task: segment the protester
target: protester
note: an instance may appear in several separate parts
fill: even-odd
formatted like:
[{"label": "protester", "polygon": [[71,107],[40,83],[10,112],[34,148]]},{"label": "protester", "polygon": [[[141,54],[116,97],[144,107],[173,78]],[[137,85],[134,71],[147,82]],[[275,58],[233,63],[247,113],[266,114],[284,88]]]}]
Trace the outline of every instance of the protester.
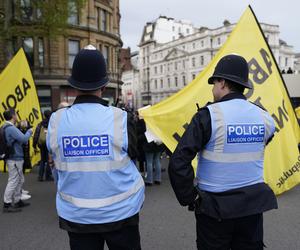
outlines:
[{"label": "protester", "polygon": [[153,141],[149,143],[147,142],[144,143],[143,148],[145,153],[147,174],[145,179],[145,183],[148,187],[149,186],[153,185],[153,183],[157,184],[161,184],[161,160],[162,146],[163,144],[161,142],[157,142]]},{"label": "protester", "polygon": [[[23,169],[22,170],[23,174],[25,174],[26,170],[29,169],[29,170],[32,169],[31,159],[30,152],[30,140],[27,141],[27,142],[22,145],[24,157]],[[17,127],[23,134],[26,134],[27,130],[31,128],[31,127],[26,120],[21,120],[23,121],[20,121]],[[22,187],[21,194],[21,200],[27,200],[31,198],[31,196],[29,193],[29,191],[25,190]]]},{"label": "protester", "polygon": [[20,212],[22,207],[28,206],[29,204],[21,200],[21,194],[22,186],[24,182],[24,176],[22,171],[24,160],[24,155],[22,145],[25,143],[27,143],[32,134],[32,129],[28,129],[24,135],[15,125],[17,122],[17,116],[15,110],[11,109],[5,111],[3,115],[5,119],[5,136],[7,144],[11,149],[6,161],[7,166],[8,170],[8,182],[5,190],[4,197],[3,213],[12,212]]},{"label": "protester", "polygon": [[53,170],[57,185],[56,205],[59,218],[59,223],[61,228],[68,231],[71,249],[104,249],[105,241],[109,249],[141,249],[139,229],[139,212],[144,202],[144,182],[131,159],[136,157],[136,143],[132,123],[127,118],[127,113],[117,108],[107,106],[107,102],[100,98],[108,82],[105,60],[102,53],[90,45],[80,51],[75,58],[72,69],[72,74],[68,81],[75,90],[77,96],[72,106],[68,108],[62,108],[53,113],[48,126],[47,145],[54,162]]},{"label": "protester", "polygon": [[44,119],[37,126],[34,134],[33,141],[33,147],[37,152],[37,146],[39,147],[40,151],[41,158],[39,167],[38,180],[39,181],[43,181],[44,179],[44,172],[45,174],[45,181],[49,181],[53,180],[50,167],[48,163],[48,150],[46,146],[46,137],[49,120],[49,119],[51,115],[51,111],[49,110],[45,110],[44,113]]},{"label": "protester", "polygon": [[138,157],[137,159],[138,161],[139,170],[143,175],[145,171],[145,161],[146,163],[145,157],[145,153],[143,147],[144,144],[147,143],[147,140],[145,136],[146,128],[146,126],[144,120],[139,117],[138,113],[136,113],[136,120],[137,138]]},{"label": "protester", "polygon": [[[263,109],[247,101],[243,94],[244,88],[251,88],[248,77],[248,64],[243,57],[236,55],[227,55],[219,61],[212,76],[208,80],[209,84],[213,84],[212,92],[214,97],[214,102],[199,110],[194,116],[173,154],[169,164],[169,174],[172,186],[181,205],[188,206],[191,211],[195,208],[197,235],[197,249],[251,249],[256,250],[263,249],[263,217],[262,213],[271,209],[277,208],[277,202],[274,193],[264,181],[263,176],[264,148],[273,137],[275,130],[275,125],[271,116]],[[195,179],[191,162],[195,157],[198,152],[198,165]]]}]

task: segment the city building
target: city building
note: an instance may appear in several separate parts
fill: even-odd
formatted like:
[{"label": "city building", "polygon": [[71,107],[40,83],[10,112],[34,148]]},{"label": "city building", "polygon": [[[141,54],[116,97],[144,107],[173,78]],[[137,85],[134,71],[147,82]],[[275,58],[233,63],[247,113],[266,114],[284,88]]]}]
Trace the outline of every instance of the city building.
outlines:
[{"label": "city building", "polygon": [[[141,98],[136,109],[146,105],[157,103],[175,93],[181,89],[190,82],[204,69],[224,43],[236,24],[232,24],[227,20],[224,21],[222,26],[214,29],[203,27],[197,28],[187,21],[176,21],[172,18],[161,16],[153,22],[149,22],[145,25],[139,46],[139,62],[138,66],[139,74],[139,80],[130,80],[138,83],[140,92],[135,98]],[[279,38],[279,26],[275,25],[260,23],[263,31],[281,70],[287,71],[290,67],[294,71],[295,63],[295,54],[292,47]]]},{"label": "city building", "polygon": [[0,1],[0,19],[4,20],[0,24],[9,27],[14,27],[20,31],[24,31],[22,35],[12,37],[10,41],[13,51],[12,55],[4,54],[8,45],[6,40],[0,38],[0,71],[6,66],[13,55],[21,47],[23,47],[32,71],[42,109],[49,108],[56,109],[57,105],[62,101],[66,101],[71,105],[74,100],[74,90],[68,85],[67,80],[69,76],[73,61],[80,49],[89,44],[93,45],[101,51],[106,59],[110,82],[105,91],[103,96],[111,103],[115,103],[121,93],[121,77],[119,65],[119,55],[122,44],[120,36],[120,23],[119,0],[86,0],[85,5],[81,11],[77,10],[70,0],[71,8],[75,8],[68,20],[68,28],[64,35],[60,35],[54,38],[43,37],[36,34],[27,34],[26,29],[39,25],[39,18],[42,14],[39,10],[34,8],[31,0],[18,0],[10,1]]},{"label": "city building", "polygon": [[121,54],[120,61],[121,59],[122,84],[122,103],[126,106],[131,109],[142,106],[139,88],[139,65],[138,67],[139,61],[139,56],[138,52],[135,52],[131,53],[130,48],[126,48],[128,49],[123,49],[121,50]]}]

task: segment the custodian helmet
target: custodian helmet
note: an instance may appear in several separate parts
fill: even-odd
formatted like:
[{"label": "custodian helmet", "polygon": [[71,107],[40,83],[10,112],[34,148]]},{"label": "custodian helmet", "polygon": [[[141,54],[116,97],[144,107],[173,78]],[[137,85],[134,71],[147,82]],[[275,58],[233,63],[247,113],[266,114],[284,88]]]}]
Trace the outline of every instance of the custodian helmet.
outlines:
[{"label": "custodian helmet", "polygon": [[249,74],[248,64],[244,57],[234,54],[229,54],[231,55],[227,55],[220,59],[216,66],[213,74],[208,80],[208,84],[213,84],[214,79],[216,78],[220,78],[234,82],[243,86],[246,88],[252,88],[252,87],[248,82],[248,72]]},{"label": "custodian helmet", "polygon": [[85,91],[91,91],[96,90],[108,84],[108,79],[105,60],[101,52],[97,50],[94,46],[88,45],[77,54],[73,63],[72,73],[68,80],[71,86],[77,89]]}]

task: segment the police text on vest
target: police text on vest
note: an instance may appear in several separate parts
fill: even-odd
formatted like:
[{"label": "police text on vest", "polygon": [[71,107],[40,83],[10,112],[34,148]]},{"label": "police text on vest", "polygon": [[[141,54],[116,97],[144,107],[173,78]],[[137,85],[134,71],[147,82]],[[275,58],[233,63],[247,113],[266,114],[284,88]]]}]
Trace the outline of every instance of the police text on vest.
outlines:
[{"label": "police text on vest", "polygon": [[265,129],[265,128],[264,124],[234,124],[230,125],[227,125],[227,143],[259,143],[264,141]]},{"label": "police text on vest", "polygon": [[109,155],[109,139],[108,135],[88,135],[86,136],[66,136],[62,137],[63,153],[65,158],[66,157],[87,157],[98,156]]}]

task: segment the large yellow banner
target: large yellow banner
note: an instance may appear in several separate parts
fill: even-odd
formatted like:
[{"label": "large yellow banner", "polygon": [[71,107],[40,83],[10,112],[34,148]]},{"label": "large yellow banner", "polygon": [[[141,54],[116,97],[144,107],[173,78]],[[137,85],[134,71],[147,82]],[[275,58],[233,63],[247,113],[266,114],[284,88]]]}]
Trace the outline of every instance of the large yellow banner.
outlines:
[{"label": "large yellow banner", "polygon": [[[5,120],[3,116],[3,113],[6,109],[11,108],[15,109],[18,117],[19,121],[23,120],[27,120],[30,125],[35,129],[37,125],[41,120],[42,116],[41,115],[39,103],[35,86],[29,66],[23,49],[20,49],[18,52],[3,71],[0,76],[0,126],[2,126]],[[39,161],[40,156],[35,154],[32,147],[32,138],[29,144],[31,144],[30,151],[32,166]],[[0,163],[0,171],[4,171],[4,164],[2,160]]]},{"label": "large yellow banner", "polygon": [[271,114],[275,121],[276,127],[276,132],[272,142],[266,147],[264,174],[265,181],[269,184],[277,195],[297,185],[300,181],[300,158],[298,148],[298,144],[300,140],[300,135],[299,126],[282,78],[272,54],[263,36],[262,32],[254,14],[250,6],[249,6],[228,38],[226,42],[209,64],[188,86],[169,98],[149,108],[140,110],[140,114],[145,120],[150,129],[164,142],[171,151],[175,149],[178,141],[184,132],[186,127],[197,110],[196,104],[203,107],[208,102],[214,100],[211,91],[212,85],[209,85],[207,81],[212,74],[217,63],[224,55],[236,53],[246,58],[249,68],[249,81],[253,86],[253,90],[247,90],[246,95],[249,100],[262,106]]}]

